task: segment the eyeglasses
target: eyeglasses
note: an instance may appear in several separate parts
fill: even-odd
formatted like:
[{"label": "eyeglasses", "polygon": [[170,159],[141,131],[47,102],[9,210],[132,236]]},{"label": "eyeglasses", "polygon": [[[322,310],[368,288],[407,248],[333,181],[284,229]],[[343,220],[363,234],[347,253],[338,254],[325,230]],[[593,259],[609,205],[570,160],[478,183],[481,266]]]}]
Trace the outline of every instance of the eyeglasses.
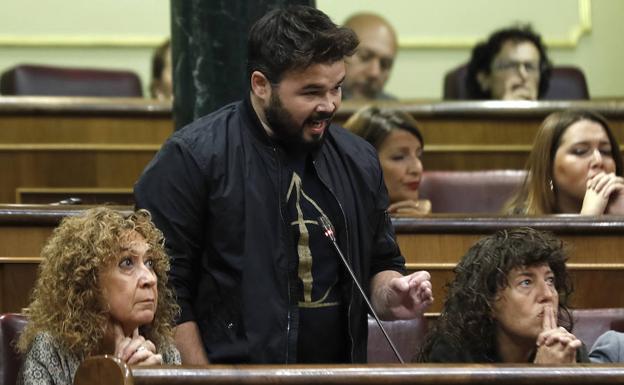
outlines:
[{"label": "eyeglasses", "polygon": [[510,61],[501,61],[497,63],[494,63],[493,67],[492,67],[494,71],[507,72],[516,71],[520,71],[523,66],[525,72],[530,75],[534,75],[538,74],[540,69],[539,62],[535,62],[525,61],[525,62],[509,60]]}]

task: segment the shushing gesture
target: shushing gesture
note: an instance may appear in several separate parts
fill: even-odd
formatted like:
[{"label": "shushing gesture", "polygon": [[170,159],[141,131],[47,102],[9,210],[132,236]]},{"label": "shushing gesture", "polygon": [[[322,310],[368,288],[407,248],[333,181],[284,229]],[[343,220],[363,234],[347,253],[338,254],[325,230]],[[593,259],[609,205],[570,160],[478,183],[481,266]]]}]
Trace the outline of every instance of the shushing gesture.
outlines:
[{"label": "shushing gesture", "polygon": [[537,350],[534,363],[547,364],[557,364],[576,363],[577,350],[582,346],[582,342],[562,327],[557,327],[557,322],[554,311],[551,305],[546,305],[544,309],[543,324],[543,330],[539,335],[537,339]]}]

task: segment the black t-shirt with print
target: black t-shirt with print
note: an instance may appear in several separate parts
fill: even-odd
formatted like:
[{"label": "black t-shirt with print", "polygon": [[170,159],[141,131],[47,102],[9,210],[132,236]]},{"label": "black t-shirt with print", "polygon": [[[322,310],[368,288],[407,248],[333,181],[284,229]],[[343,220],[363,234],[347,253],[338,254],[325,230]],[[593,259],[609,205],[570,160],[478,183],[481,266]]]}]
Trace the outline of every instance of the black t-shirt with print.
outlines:
[{"label": "black t-shirt with print", "polygon": [[347,307],[342,288],[346,276],[338,255],[329,239],[324,234],[317,218],[325,214],[331,221],[339,238],[344,231],[343,220],[338,203],[326,186],[324,186],[316,173],[310,157],[304,153],[286,154],[283,181],[283,198],[286,203],[286,214],[291,226],[294,247],[292,255],[298,268],[299,323],[298,328],[297,363],[344,363],[349,361],[349,347],[347,327]]}]

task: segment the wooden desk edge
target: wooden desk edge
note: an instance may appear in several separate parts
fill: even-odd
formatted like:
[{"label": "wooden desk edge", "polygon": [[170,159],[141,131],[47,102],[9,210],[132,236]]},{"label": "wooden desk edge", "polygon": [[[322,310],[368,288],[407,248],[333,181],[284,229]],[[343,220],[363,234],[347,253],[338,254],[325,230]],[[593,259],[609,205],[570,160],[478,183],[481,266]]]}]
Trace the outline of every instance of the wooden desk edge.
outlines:
[{"label": "wooden desk edge", "polygon": [[[80,215],[85,210],[99,206],[77,205],[49,205],[39,204],[0,204],[0,226],[51,226],[57,226],[64,217]],[[120,212],[124,215],[129,215],[133,210],[133,206],[105,206]]]},{"label": "wooden desk edge", "polygon": [[88,358],[79,368],[74,381],[75,385],[92,385],[105,384],[118,385],[165,384],[272,384],[325,384],[329,385],[348,384],[455,384],[479,384],[483,383],[516,384],[538,383],[543,384],[614,384],[624,382],[624,364],[595,364],[555,365],[549,366],[521,364],[516,365],[506,364],[406,364],[340,365],[238,365],[176,366],[128,367],[117,359],[106,356]]},{"label": "wooden desk edge", "polygon": [[441,233],[486,234],[505,229],[520,227],[531,227],[536,229],[558,233],[579,233],[583,234],[594,233],[624,233],[624,216],[603,216],[593,217],[574,215],[521,216],[499,216],[488,214],[435,214],[428,216],[416,218],[412,217],[393,217],[392,221],[396,234]]},{"label": "wooden desk edge", "polygon": [[[575,215],[554,215],[534,217],[510,216],[499,216],[488,214],[434,214],[426,217],[393,217],[392,222],[397,235],[406,234],[417,234],[440,233],[487,234],[498,230],[526,226],[561,234],[624,234],[624,216],[607,216],[591,217]],[[46,226],[58,224],[62,218],[66,216],[79,215],[82,211],[96,206],[82,205],[52,205],[0,204],[0,226],[15,225]],[[127,215],[133,211],[133,206],[106,206],[112,209],[117,210]]]},{"label": "wooden desk edge", "polygon": [[[451,101],[437,100],[415,101],[405,100],[379,103],[382,107],[406,111],[418,118],[441,116],[460,118],[487,118],[510,119],[524,117],[541,119],[552,112],[570,108],[595,110],[610,118],[624,117],[624,101],[616,99],[613,100],[539,101]],[[139,98],[83,97],[45,96],[5,96],[0,96],[0,115],[51,114],[96,115],[130,115],[171,116],[173,107],[170,102],[163,102],[151,99]],[[335,121],[344,121],[352,114],[366,104],[346,100],[337,112]]]}]

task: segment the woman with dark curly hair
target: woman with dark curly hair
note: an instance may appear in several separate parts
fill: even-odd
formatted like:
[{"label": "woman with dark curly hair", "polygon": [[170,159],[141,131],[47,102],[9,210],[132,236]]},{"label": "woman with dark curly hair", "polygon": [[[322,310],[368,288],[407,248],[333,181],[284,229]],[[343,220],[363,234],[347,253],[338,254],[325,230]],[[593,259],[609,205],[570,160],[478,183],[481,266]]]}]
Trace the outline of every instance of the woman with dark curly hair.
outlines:
[{"label": "woman with dark curly hair", "polygon": [[95,208],[75,217],[66,217],[54,231],[42,251],[43,260],[39,268],[39,274],[27,313],[28,323],[19,339],[18,348],[26,356],[18,377],[18,384],[71,384],[79,364],[87,357],[102,354],[114,355],[124,362],[131,365],[180,364],[180,356],[172,342],[172,327],[178,308],[167,285],[168,257],[164,251],[162,233],[153,226],[148,211],[140,210],[126,218],[119,213],[107,208]]},{"label": "woman with dark curly hair", "polygon": [[572,319],[567,308],[567,302],[572,290],[566,268],[566,259],[561,242],[547,234],[528,228],[500,231],[477,242],[460,261],[455,270],[455,280],[449,284],[448,295],[439,319],[427,337],[419,356],[419,361],[454,363],[524,363],[529,362],[553,364],[560,363],[588,362],[587,352],[581,341],[568,331],[572,329]]}]

